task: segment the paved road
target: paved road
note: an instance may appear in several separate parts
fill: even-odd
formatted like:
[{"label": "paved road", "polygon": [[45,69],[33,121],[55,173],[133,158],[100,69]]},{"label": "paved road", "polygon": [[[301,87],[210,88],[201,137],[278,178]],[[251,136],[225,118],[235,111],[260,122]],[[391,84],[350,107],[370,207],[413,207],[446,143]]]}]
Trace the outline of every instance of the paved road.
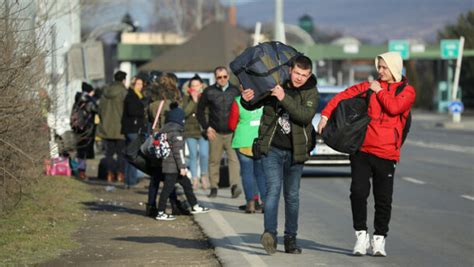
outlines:
[{"label": "paved road", "polygon": [[[211,200],[206,198],[203,192],[199,192],[201,201],[216,209],[207,216],[198,216],[197,220],[209,236],[216,249],[217,255],[225,266],[240,266],[244,265],[261,266],[434,266],[474,266],[474,192],[474,132],[464,129],[449,129],[436,127],[436,121],[422,118],[414,121],[409,138],[403,149],[402,160],[397,167],[392,218],[386,248],[389,255],[385,258],[363,257],[352,257],[351,252],[355,238],[351,224],[350,204],[348,194],[350,182],[349,168],[306,168],[301,190],[299,243],[303,248],[303,255],[290,255],[283,253],[283,239],[279,238],[278,252],[272,256],[266,255],[259,242],[259,237],[263,230],[263,214],[247,215],[237,210],[236,206],[243,203],[243,199],[231,199],[227,189],[220,190],[218,198]],[[281,201],[279,214],[280,220],[279,234],[283,232],[282,226],[284,210]],[[373,208],[369,210],[369,227],[371,227]],[[368,207],[373,207],[372,197]]]}]

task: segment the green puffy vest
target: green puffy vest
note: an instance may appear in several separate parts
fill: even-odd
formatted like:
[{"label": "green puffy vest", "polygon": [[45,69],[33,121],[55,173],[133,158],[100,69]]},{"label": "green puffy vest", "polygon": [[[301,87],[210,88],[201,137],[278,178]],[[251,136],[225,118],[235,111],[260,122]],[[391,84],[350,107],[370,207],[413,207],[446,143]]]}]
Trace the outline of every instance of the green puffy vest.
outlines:
[{"label": "green puffy vest", "polygon": [[247,110],[243,108],[240,102],[241,96],[237,96],[235,100],[239,107],[239,120],[233,136],[232,145],[233,148],[251,147],[254,139],[258,136],[258,131],[263,110],[263,107],[252,111]]}]

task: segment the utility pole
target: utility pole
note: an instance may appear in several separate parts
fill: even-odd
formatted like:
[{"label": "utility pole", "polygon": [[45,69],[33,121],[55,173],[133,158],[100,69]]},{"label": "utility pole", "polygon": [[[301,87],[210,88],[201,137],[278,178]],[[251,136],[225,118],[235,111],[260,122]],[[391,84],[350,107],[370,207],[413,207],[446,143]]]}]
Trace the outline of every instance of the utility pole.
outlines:
[{"label": "utility pole", "polygon": [[274,29],[274,40],[279,41],[283,43],[286,43],[285,33],[283,17],[283,0],[275,0],[275,8]]}]

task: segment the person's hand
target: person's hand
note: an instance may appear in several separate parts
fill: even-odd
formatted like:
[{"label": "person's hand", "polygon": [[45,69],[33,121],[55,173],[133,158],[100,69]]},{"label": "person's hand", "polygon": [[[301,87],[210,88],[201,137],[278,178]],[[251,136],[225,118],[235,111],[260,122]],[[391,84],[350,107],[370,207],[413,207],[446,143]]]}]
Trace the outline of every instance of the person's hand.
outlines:
[{"label": "person's hand", "polygon": [[181,170],[180,168],[180,175],[182,176],[186,176],[187,172],[186,168],[182,168]]},{"label": "person's hand", "polygon": [[318,124],[317,129],[318,133],[321,135],[324,128],[326,127],[328,119],[326,116],[321,116],[321,118]]},{"label": "person's hand", "polygon": [[207,133],[208,139],[212,141],[213,140],[216,138],[216,132],[212,127],[208,127],[207,129]]},{"label": "person's hand", "polygon": [[194,90],[190,92],[190,94],[192,98],[193,102],[198,102],[199,95],[199,91],[196,91]]},{"label": "person's hand", "polygon": [[249,101],[253,99],[254,97],[254,90],[250,88],[246,89],[245,88],[242,92],[242,98],[246,101],[248,102]]},{"label": "person's hand", "polygon": [[271,91],[271,95],[276,97],[279,101],[282,101],[284,99],[285,95],[284,89],[279,85],[276,85]]},{"label": "person's hand", "polygon": [[370,85],[370,89],[376,93],[378,93],[381,89],[382,91],[382,88],[379,82],[375,80],[371,82]]}]

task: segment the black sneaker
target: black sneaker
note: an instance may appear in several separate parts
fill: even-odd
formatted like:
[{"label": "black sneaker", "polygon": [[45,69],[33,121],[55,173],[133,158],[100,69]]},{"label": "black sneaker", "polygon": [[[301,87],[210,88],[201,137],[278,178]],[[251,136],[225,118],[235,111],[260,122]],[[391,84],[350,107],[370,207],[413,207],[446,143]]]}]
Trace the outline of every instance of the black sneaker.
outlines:
[{"label": "black sneaker", "polygon": [[218,192],[217,188],[211,188],[210,195],[209,193],[208,198],[213,198],[217,197],[217,190]]},{"label": "black sneaker", "polygon": [[264,232],[261,237],[261,243],[266,251],[269,255],[274,254],[276,251],[277,245],[277,241],[276,237],[272,234],[268,232]]},{"label": "black sneaker", "polygon": [[236,198],[239,197],[242,192],[242,191],[238,185],[234,184],[231,188],[231,192],[232,198]]},{"label": "black sneaker", "polygon": [[302,249],[296,244],[296,237],[294,236],[286,236],[285,235],[284,240],[285,253],[296,254],[300,254],[302,253]]},{"label": "black sneaker", "polygon": [[157,206],[152,206],[148,204],[146,204],[146,210],[145,215],[148,217],[155,218],[157,215],[158,211],[156,207]]}]

